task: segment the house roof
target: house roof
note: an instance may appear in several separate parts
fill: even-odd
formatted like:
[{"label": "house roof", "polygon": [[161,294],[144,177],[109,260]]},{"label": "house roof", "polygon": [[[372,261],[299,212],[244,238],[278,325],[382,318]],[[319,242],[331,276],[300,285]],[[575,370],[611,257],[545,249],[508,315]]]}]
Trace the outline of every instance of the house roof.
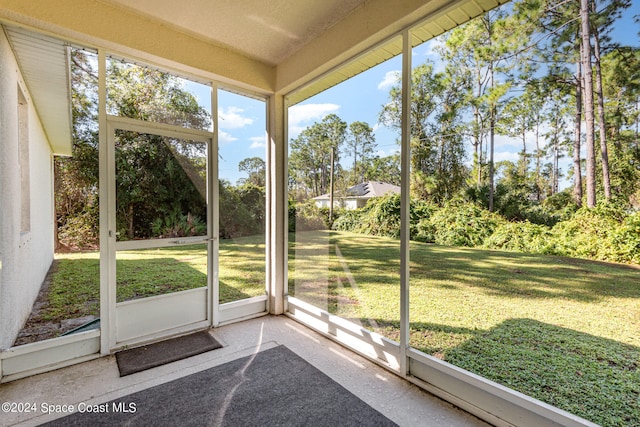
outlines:
[{"label": "house roof", "polygon": [[24,80],[53,152],[60,155],[72,155],[72,144],[71,98],[68,47],[61,41],[54,38],[39,34],[15,26],[5,26],[4,29],[15,55]]},{"label": "house roof", "polygon": [[[348,188],[346,191],[346,195],[334,194],[334,197],[339,198],[345,198],[366,199],[392,194],[399,194],[401,190],[399,186],[387,183],[376,181],[367,181]],[[328,200],[331,194],[327,193],[320,196],[315,197],[314,200]]]}]

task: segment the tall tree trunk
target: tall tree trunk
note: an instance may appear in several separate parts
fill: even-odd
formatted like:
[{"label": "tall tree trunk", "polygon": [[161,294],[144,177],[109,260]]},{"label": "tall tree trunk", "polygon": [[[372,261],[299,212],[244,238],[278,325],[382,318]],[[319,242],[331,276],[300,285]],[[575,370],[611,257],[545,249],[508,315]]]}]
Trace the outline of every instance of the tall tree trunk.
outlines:
[{"label": "tall tree trunk", "polygon": [[528,169],[527,153],[526,146],[526,130],[524,125],[523,124],[522,132],[521,136],[523,145],[522,158],[522,176],[525,181],[526,181],[526,177]]},{"label": "tall tree trunk", "polygon": [[586,139],[586,187],[587,207],[595,207],[596,203],[596,184],[595,143],[595,139],[593,83],[590,34],[589,9],[589,0],[581,0],[580,4],[581,32],[582,47],[581,54],[581,59],[583,70],[584,92],[583,92]]},{"label": "tall tree trunk", "polygon": [[[354,160],[353,165],[354,181],[354,185],[356,185],[360,182],[358,182],[357,163],[357,149],[354,149]],[[332,160],[332,168],[333,166],[333,158]],[[333,152],[332,150],[332,154],[333,156]]]},{"label": "tall tree trunk", "polygon": [[602,167],[602,175],[605,198],[610,201],[611,197],[611,189],[609,168],[608,149],[606,139],[606,129],[603,92],[601,68],[599,35],[596,25],[593,29],[595,65],[596,77],[596,87],[598,106],[598,117],[600,144]]},{"label": "tall tree trunk", "polygon": [[582,109],[582,74],[580,61],[578,61],[576,65],[576,104],[575,125],[573,151],[574,188],[573,193],[575,202],[578,206],[582,206],[582,181],[581,158],[581,131]]},{"label": "tall tree trunk", "polygon": [[558,138],[556,135],[555,139],[553,153],[553,167],[552,190],[552,194],[556,194],[558,192],[559,182],[559,155]]},{"label": "tall tree trunk", "polygon": [[[494,141],[495,133],[496,117],[497,113],[495,105],[492,104],[490,107],[490,120],[489,157],[489,205],[488,207],[490,212],[494,212]],[[495,81],[494,80],[494,75],[493,64],[490,64],[490,86],[493,90]]]},{"label": "tall tree trunk", "polygon": [[[483,136],[482,127],[482,121],[478,105],[476,106],[474,108],[474,115],[476,128],[474,132],[474,146],[476,155],[477,165],[477,185],[480,186],[482,185],[482,140]],[[482,81],[479,68],[476,75],[477,80],[477,88],[476,99],[480,98],[482,91]]]},{"label": "tall tree trunk", "polygon": [[495,119],[496,112],[495,111],[495,107],[491,107],[490,120],[490,125],[489,152],[489,211],[494,212],[494,176],[495,172],[494,163],[494,141],[495,133],[494,129],[496,120]]},{"label": "tall tree trunk", "polygon": [[481,187],[482,181],[482,168],[481,145],[480,120],[479,116],[479,112],[476,106],[474,109],[474,115],[476,127],[474,131],[474,139],[473,143],[475,152],[475,157],[477,169],[477,185]]},{"label": "tall tree trunk", "polygon": [[536,126],[535,136],[536,146],[536,165],[535,172],[536,194],[536,198],[539,203],[542,197],[541,170],[541,155],[539,135],[539,120]]}]

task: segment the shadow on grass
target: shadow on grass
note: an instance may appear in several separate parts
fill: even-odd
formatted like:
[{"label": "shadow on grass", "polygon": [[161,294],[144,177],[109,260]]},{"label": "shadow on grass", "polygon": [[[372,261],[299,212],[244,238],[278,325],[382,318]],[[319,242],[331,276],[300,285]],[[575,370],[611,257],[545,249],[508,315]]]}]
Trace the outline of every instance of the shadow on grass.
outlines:
[{"label": "shadow on grass", "polygon": [[[527,318],[510,318],[506,315],[484,329],[425,322],[411,322],[411,345],[420,350],[475,373],[604,426],[640,425],[640,347]],[[567,318],[584,317],[587,321],[583,330],[595,333],[602,320],[589,313],[588,308],[600,302],[598,316],[627,309],[635,311],[634,300],[640,298],[639,267],[570,258],[441,246],[411,242],[411,289],[422,289],[425,302],[442,290],[443,305],[459,303],[444,299],[454,294],[472,296],[469,307],[479,306],[481,310],[498,310],[505,306],[516,308],[536,304],[543,309],[564,310],[563,300],[577,302]],[[310,283],[308,298],[321,293],[330,303],[336,279],[346,283],[345,276],[332,249],[337,245],[361,291],[370,299],[376,332],[398,341],[399,334],[399,309],[390,308],[399,298],[389,296],[399,287],[399,241],[357,234],[323,231],[296,235],[290,243],[289,263],[300,262],[302,271],[290,270],[289,291],[295,291],[291,276]],[[339,295],[356,298],[348,303],[353,306],[370,303],[344,288]],[[461,307],[450,307],[449,318],[458,323],[469,313],[456,312]],[[310,273],[321,266],[326,270],[324,282]],[[631,316],[631,324],[612,324],[616,328],[630,330],[634,321]],[[335,305],[327,304],[330,312],[341,315]],[[373,328],[366,318],[360,317],[362,323]]]},{"label": "shadow on grass", "polygon": [[[436,355],[450,363],[552,405],[604,426],[621,426],[640,425],[640,348],[622,343],[531,319],[517,318],[507,320],[488,330],[477,330],[422,323],[412,324],[412,341],[416,334],[448,334],[462,338],[462,342]],[[434,349],[427,348],[417,348],[428,354]]]},{"label": "shadow on grass", "polygon": [[447,286],[451,286],[452,279],[461,285],[478,288],[488,294],[510,298],[514,296],[537,299],[559,298],[585,302],[596,302],[608,297],[633,298],[640,298],[640,287],[638,283],[640,276],[640,269],[630,266],[564,257],[491,251],[486,250],[442,247],[437,245],[417,244],[412,246],[411,259],[411,277],[445,281]]},{"label": "shadow on grass", "polygon": [[[564,257],[506,252],[456,247],[448,247],[411,241],[410,270],[412,284],[425,279],[435,286],[444,288],[465,287],[474,287],[489,295],[510,298],[515,296],[536,299],[560,298],[584,302],[596,302],[608,297],[640,298],[640,267]],[[295,253],[300,251],[304,245],[333,245],[337,243],[345,259],[349,260],[349,267],[359,283],[376,283],[381,280],[381,273],[397,271],[399,278],[400,255],[399,241],[371,236],[336,232],[320,231],[304,233],[312,235],[305,240],[290,244],[290,261],[295,259]]]}]

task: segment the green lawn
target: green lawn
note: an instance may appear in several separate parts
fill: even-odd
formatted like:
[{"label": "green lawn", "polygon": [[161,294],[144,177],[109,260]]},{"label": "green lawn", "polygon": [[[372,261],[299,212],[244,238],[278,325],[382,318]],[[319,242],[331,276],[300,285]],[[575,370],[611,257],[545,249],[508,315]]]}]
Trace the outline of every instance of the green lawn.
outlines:
[{"label": "green lawn", "polygon": [[[603,425],[640,425],[640,271],[637,267],[566,258],[440,246],[411,242],[410,337],[412,346],[461,367]],[[397,339],[399,335],[399,244],[397,240],[340,232],[315,232],[291,234],[289,293],[343,316],[352,318],[390,338]]]},{"label": "green lawn", "polygon": [[[206,245],[190,245],[155,249],[137,250],[118,252],[116,261],[117,301],[122,302],[130,299],[141,298],[206,286],[207,268]],[[40,320],[58,322],[62,320],[90,315],[99,316],[99,252],[82,252],[80,253],[57,254],[49,288],[48,303],[39,313]],[[265,245],[260,238],[255,236],[237,239],[221,240],[219,253],[220,263],[219,281],[220,285],[220,302],[224,303],[265,294]]]},{"label": "green lawn", "polygon": [[[461,367],[605,426],[640,425],[640,270],[636,267],[568,258],[439,246],[411,242],[410,335],[412,346]],[[399,336],[399,241],[350,233],[325,231],[290,234],[288,293],[346,318],[350,318],[392,339]],[[205,286],[204,247],[186,246],[146,251],[128,251],[118,256],[118,299],[137,298],[190,287]],[[49,316],[54,320],[98,313],[98,253],[57,255],[57,269],[51,284]],[[265,270],[264,242],[252,238],[220,241],[220,289],[222,302],[263,294]]]}]

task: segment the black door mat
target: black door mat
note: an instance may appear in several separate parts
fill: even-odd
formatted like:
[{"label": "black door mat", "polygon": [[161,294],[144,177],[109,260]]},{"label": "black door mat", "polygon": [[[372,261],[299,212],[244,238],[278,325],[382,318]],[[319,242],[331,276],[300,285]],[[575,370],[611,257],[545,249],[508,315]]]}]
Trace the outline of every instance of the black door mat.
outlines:
[{"label": "black door mat", "polygon": [[183,359],[222,347],[222,345],[206,331],[201,331],[195,333],[136,348],[121,351],[116,353],[116,359],[121,377],[176,361]]}]

